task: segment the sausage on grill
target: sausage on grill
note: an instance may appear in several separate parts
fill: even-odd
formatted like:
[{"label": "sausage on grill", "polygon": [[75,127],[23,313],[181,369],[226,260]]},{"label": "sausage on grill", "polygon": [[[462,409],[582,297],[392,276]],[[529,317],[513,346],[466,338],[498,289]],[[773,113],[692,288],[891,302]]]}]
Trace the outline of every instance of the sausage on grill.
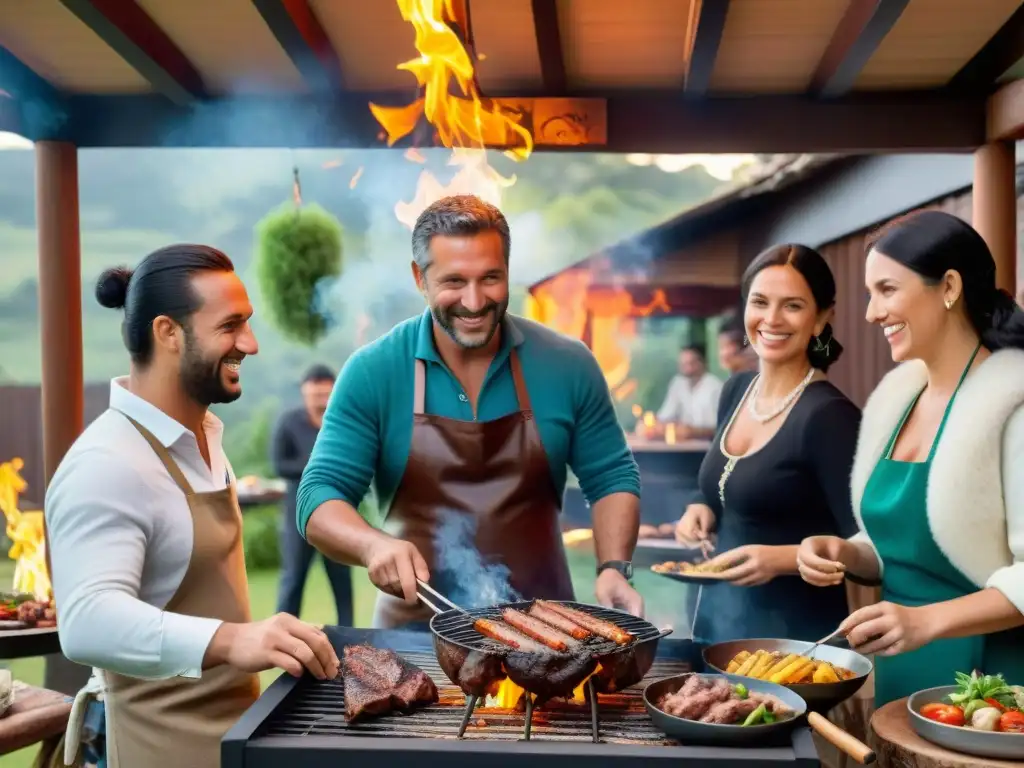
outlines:
[{"label": "sausage on grill", "polygon": [[474,628],[483,635],[517,650],[536,653],[549,653],[550,649],[535,640],[520,633],[501,621],[486,619],[477,619],[474,623]]},{"label": "sausage on grill", "polygon": [[585,640],[591,636],[591,632],[558,613],[536,602],[529,609],[528,614],[561,631],[570,635],[577,640]]},{"label": "sausage on grill", "polygon": [[577,642],[574,638],[536,618],[514,609],[505,609],[502,613],[502,617],[505,623],[518,630],[524,634],[541,642],[545,645],[554,650],[561,652],[567,651],[571,647],[576,646]]},{"label": "sausage on grill", "polygon": [[600,619],[584,612],[567,607],[561,604],[538,600],[537,603],[569,619],[575,623],[597,635],[621,645],[629,643],[633,639],[633,635],[609,621]]}]

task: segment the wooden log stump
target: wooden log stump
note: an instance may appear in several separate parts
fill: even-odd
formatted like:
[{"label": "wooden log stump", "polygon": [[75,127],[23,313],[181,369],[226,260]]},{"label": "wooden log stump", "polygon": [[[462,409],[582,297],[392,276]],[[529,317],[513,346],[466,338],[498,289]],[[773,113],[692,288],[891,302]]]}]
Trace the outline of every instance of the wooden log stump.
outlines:
[{"label": "wooden log stump", "polygon": [[1008,761],[957,753],[927,741],[918,735],[911,725],[906,698],[887,704],[876,711],[871,721],[871,733],[868,742],[876,752],[879,768],[1022,768],[1024,761]]}]

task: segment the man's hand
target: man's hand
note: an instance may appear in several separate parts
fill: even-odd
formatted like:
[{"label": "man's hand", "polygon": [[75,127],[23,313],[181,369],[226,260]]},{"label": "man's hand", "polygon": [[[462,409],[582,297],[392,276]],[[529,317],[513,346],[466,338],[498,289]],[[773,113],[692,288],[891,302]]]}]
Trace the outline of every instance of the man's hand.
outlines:
[{"label": "man's hand", "polygon": [[595,592],[599,604],[625,611],[637,617],[643,617],[644,605],[642,596],[632,587],[621,573],[612,569],[606,569],[598,575],[595,585]]},{"label": "man's hand", "polygon": [[332,679],[338,675],[340,663],[331,643],[322,630],[289,614],[280,613],[266,620],[242,624],[225,623],[220,626],[210,642],[204,661],[204,669],[225,663],[244,672],[256,673],[278,667],[299,678],[307,668],[317,679]]},{"label": "man's hand", "polygon": [[416,547],[411,543],[381,533],[368,547],[364,556],[364,563],[372,583],[383,591],[399,597],[403,597],[408,604],[413,605],[417,603],[417,579],[427,582],[430,577],[426,562]]}]

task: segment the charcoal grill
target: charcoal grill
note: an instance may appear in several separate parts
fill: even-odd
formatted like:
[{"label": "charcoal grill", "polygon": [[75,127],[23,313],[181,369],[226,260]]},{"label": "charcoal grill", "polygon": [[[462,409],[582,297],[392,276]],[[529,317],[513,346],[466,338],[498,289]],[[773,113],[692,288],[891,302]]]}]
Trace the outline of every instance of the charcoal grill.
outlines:
[{"label": "charcoal grill", "polygon": [[688,640],[662,639],[652,666],[642,682],[623,691],[600,696],[599,743],[593,743],[591,709],[581,704],[551,702],[534,714],[531,739],[524,740],[524,713],[483,707],[476,710],[462,739],[457,737],[466,709],[466,697],[457,686],[450,684],[437,662],[430,633],[328,627],[326,631],[339,656],[345,645],[364,643],[394,650],[430,675],[438,686],[440,702],[407,715],[394,714],[348,725],[344,717],[344,688],[342,680],[319,681],[309,675],[296,679],[283,673],[225,736],[222,745],[222,768],[278,768],[284,764],[318,768],[365,764],[380,768],[408,768],[411,760],[440,760],[448,768],[627,768],[644,759],[672,767],[731,768],[786,766],[821,768],[808,728],[797,728],[777,745],[754,748],[689,746],[675,742],[655,727],[645,709],[641,692],[646,683],[699,668],[701,662],[698,648]]}]

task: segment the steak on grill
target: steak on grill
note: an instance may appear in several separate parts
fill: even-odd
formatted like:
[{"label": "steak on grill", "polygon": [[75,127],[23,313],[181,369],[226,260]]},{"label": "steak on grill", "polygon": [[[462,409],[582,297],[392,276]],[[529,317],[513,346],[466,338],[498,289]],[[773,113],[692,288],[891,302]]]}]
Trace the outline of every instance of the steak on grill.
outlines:
[{"label": "steak on grill", "polygon": [[344,648],[342,668],[345,694],[346,720],[350,722],[363,717],[385,714],[395,710],[407,711],[418,705],[427,705],[438,701],[438,691],[432,679],[418,667],[406,661],[393,651],[365,645],[348,645]]}]

